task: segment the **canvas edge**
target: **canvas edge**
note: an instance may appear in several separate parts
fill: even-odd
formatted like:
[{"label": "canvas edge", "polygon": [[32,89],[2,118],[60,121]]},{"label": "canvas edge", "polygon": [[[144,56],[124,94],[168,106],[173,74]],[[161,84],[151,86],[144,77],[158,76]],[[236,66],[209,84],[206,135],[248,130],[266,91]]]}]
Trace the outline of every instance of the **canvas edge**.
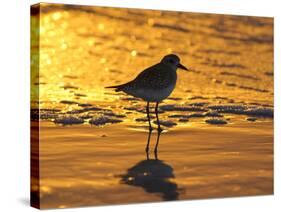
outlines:
[{"label": "canvas edge", "polygon": [[[30,148],[31,146],[30,155],[30,206],[38,209],[42,208],[40,204],[40,175],[39,144],[40,136],[39,131],[40,127],[39,122],[39,117],[35,121],[32,112],[35,108],[31,106],[30,109]],[[53,5],[70,5],[79,7],[80,6],[84,6],[104,8],[126,9],[149,10],[158,11],[173,12],[196,13],[211,15],[237,16],[242,17],[256,17],[261,18],[272,19],[273,25],[273,46],[275,42],[274,38],[275,24],[275,16],[259,16],[249,15],[227,14],[214,13],[198,12],[193,12],[178,10],[170,10],[139,8],[124,7],[112,6],[92,5],[84,4],[85,5],[75,4],[53,3],[42,2],[30,5],[30,16],[38,16],[38,20],[40,20],[40,16],[40,12],[42,4]],[[40,36],[34,36],[33,37],[31,32],[30,35],[31,43],[37,43],[36,47],[30,45],[30,60],[33,61],[37,60],[38,64],[36,64],[37,68],[35,69],[30,67],[31,70],[31,74],[35,72],[39,75],[40,65],[39,61],[40,53]],[[35,80],[31,78],[31,90],[33,89],[38,89],[38,95],[39,93],[39,86],[35,88],[34,84],[40,85],[39,79]],[[274,195],[274,186],[273,187],[272,192],[268,194],[256,195],[252,196],[262,196]],[[236,198],[235,196],[231,197],[220,197],[208,198],[206,199]],[[30,31],[34,30],[34,24],[32,23],[32,19],[30,19]],[[31,101],[37,101],[39,105],[39,94],[36,99],[31,97]],[[38,34],[39,35],[40,29],[40,21],[39,21],[37,26]],[[140,204],[144,204],[143,203],[129,203],[125,204],[120,205]],[[154,203],[162,203],[157,201],[158,202],[143,202],[145,204]],[[253,195],[247,195],[245,196],[237,196],[242,198],[249,197]],[[95,205],[90,206],[78,206],[81,207],[95,207]],[[39,114],[39,106],[35,110],[38,110],[38,116]],[[272,180],[274,185],[274,176]],[[104,205],[96,205],[99,206],[106,206]],[[275,53],[273,48],[273,55]],[[199,200],[205,200],[204,199],[196,199]],[[274,168],[274,159],[273,162],[273,166]],[[37,57],[39,59],[33,59]],[[273,174],[275,169],[273,168]],[[46,209],[52,209],[51,207]],[[184,201],[189,201],[187,200],[181,200]],[[273,144],[274,147],[274,141]]]},{"label": "canvas edge", "polygon": [[[39,149],[39,89],[39,77],[33,77],[39,75],[39,58],[40,38],[39,34],[40,30],[40,3],[30,6],[30,43],[31,41],[30,50],[30,84],[30,98],[31,102],[30,107],[30,206],[35,208],[40,209],[40,172]],[[31,18],[32,16],[37,18]],[[33,32],[36,31],[36,33]]]}]

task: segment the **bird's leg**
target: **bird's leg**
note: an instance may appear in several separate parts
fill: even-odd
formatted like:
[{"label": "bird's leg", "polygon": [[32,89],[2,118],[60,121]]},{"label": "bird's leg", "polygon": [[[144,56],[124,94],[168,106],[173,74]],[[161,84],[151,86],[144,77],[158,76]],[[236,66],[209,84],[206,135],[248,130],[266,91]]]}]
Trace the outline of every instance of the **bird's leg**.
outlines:
[{"label": "bird's leg", "polygon": [[151,136],[151,132],[153,131],[149,131],[148,133],[147,144],[145,149],[146,155],[147,160],[149,160],[149,145]]},{"label": "bird's leg", "polygon": [[157,102],[155,108],[155,112],[157,120],[158,130],[157,128],[158,132],[162,133],[161,132],[163,131],[160,125],[160,123],[158,115],[158,106],[159,102]]},{"label": "bird's leg", "polygon": [[148,136],[147,143],[145,150],[146,152],[147,160],[149,160],[149,145],[151,136],[152,130],[149,130]]},{"label": "bird's leg", "polygon": [[149,109],[149,102],[147,102],[146,110],[147,114],[148,121],[149,125],[149,131],[152,131],[152,128],[150,120]]},{"label": "bird's leg", "polygon": [[155,108],[155,112],[157,120],[158,130],[158,132],[156,144],[154,150],[155,156],[157,160],[157,156],[158,144],[160,139],[160,135],[162,131],[162,127],[161,129],[158,115],[158,106],[159,102],[157,102]]},{"label": "bird's leg", "polygon": [[149,133],[147,142],[146,149],[145,150],[147,154],[149,150],[149,148],[150,138],[152,130],[153,130],[151,125],[149,111],[149,102],[147,102],[146,110],[147,114],[148,121],[149,125]]},{"label": "bird's leg", "polygon": [[156,145],[155,144],[154,155],[156,160],[158,160],[158,150],[157,147],[158,149],[158,145],[160,138],[160,136],[162,131],[158,131]]}]

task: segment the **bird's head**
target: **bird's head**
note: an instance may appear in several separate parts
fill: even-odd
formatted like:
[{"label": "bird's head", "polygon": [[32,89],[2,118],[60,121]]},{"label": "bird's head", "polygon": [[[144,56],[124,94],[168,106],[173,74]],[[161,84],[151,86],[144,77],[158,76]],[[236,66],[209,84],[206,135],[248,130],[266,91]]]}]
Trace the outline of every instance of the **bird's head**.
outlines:
[{"label": "bird's head", "polygon": [[169,55],[164,56],[162,60],[161,59],[161,63],[165,64],[171,67],[175,70],[178,68],[188,71],[188,70],[185,66],[180,63],[180,59],[177,55],[173,54],[169,54]]}]

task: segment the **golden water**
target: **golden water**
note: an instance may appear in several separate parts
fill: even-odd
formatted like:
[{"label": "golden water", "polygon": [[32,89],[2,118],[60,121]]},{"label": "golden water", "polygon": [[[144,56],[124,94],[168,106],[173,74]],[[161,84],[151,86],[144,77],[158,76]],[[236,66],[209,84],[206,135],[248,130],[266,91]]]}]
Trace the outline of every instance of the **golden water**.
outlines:
[{"label": "golden water", "polygon": [[[176,88],[169,99],[160,105],[170,104],[175,105],[202,104],[204,109],[210,105],[239,105],[250,107],[273,109],[273,19],[269,18],[174,12],[165,12],[149,10],[106,8],[45,4],[41,4],[40,27],[40,55],[39,59],[40,73],[35,72],[36,58],[32,63],[32,81],[37,83],[33,84],[31,95],[36,97],[39,87],[40,109],[56,109],[58,112],[41,123],[41,194],[43,207],[61,207],[116,203],[125,203],[162,200],[166,193],[157,187],[153,193],[149,187],[134,186],[124,183],[124,177],[130,169],[139,170],[145,175],[143,167],[148,168],[152,164],[138,163],[145,159],[144,149],[146,140],[145,122],[139,123],[134,119],[146,117],[133,107],[143,107],[144,103],[135,99],[128,99],[126,95],[116,93],[103,87],[124,83],[133,79],[139,72],[151,65],[159,62],[165,54],[176,53],[181,59],[181,63],[190,68],[190,72],[178,71],[178,80]],[[167,186],[174,199],[187,199],[262,194],[272,194],[272,167],[273,124],[272,117],[259,117],[256,122],[248,122],[245,115],[224,114],[224,118],[228,120],[228,124],[223,126],[209,125],[204,122],[204,118],[196,118],[180,123],[173,119],[177,125],[162,135],[160,147],[162,164],[155,162],[154,166],[163,171],[165,177],[158,182],[160,186]],[[106,125],[102,127],[90,126],[86,117],[83,125],[62,127],[52,123],[57,116],[62,116],[85,107],[78,104],[89,104],[98,108],[123,115],[121,124]],[[167,111],[159,116],[166,120],[170,120],[169,116],[175,114],[188,114],[184,111]],[[36,49],[36,42],[32,43],[31,50]],[[135,179],[128,176],[126,183]],[[32,106],[36,107],[37,102],[32,102]],[[92,116],[95,112],[86,115]]]}]

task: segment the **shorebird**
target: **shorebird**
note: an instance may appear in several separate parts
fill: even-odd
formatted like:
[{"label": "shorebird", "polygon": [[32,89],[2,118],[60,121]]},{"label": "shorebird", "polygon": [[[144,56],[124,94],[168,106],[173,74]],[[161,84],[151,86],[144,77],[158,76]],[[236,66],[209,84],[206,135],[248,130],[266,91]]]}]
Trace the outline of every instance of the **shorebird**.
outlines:
[{"label": "shorebird", "polygon": [[176,72],[178,68],[182,69],[187,71],[188,70],[185,66],[180,63],[180,59],[177,55],[173,54],[165,55],[160,62],[148,68],[143,71],[133,80],[124,84],[106,87],[107,88],[114,88],[116,92],[122,91],[126,93],[135,97],[140,98],[147,102],[146,109],[147,116],[149,127],[149,136],[145,151],[148,152],[149,150],[149,143],[151,132],[153,129],[151,125],[151,121],[149,113],[149,106],[150,102],[156,102],[155,111],[157,122],[158,138],[154,150],[155,153],[157,153],[158,144],[159,140],[159,136],[162,131],[159,120],[158,113],[158,106],[161,101],[165,99],[171,94],[175,87],[177,79],[177,74]]}]

